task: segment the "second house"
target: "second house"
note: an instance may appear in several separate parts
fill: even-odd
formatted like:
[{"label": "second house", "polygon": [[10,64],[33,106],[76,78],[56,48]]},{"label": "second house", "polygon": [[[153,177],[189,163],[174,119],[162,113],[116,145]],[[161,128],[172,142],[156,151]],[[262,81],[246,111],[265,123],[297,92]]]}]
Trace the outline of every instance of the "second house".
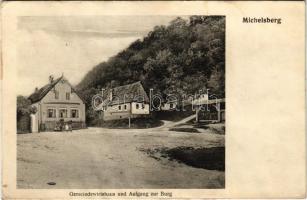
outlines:
[{"label": "second house", "polygon": [[115,120],[119,119],[145,117],[149,115],[149,99],[140,81],[130,84],[113,88],[108,92],[107,97],[104,101],[102,110],[103,120],[107,121],[110,120]]}]

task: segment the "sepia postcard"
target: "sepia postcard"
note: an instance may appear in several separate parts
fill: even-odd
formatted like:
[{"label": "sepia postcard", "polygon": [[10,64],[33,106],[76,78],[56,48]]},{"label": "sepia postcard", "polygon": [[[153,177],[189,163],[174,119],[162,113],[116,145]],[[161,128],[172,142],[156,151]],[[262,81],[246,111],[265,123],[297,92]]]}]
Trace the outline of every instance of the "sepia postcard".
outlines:
[{"label": "sepia postcard", "polygon": [[150,1],[87,1],[13,2],[2,2],[1,34],[2,72],[1,76],[2,190],[4,199],[180,199],[226,198],[306,198],[305,74],[305,5],[303,1]]}]

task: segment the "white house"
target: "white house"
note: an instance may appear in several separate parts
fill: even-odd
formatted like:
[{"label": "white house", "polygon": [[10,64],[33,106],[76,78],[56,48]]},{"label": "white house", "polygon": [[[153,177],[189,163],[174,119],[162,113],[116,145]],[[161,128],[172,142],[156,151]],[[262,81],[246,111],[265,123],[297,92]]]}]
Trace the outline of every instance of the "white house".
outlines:
[{"label": "white house", "polygon": [[104,100],[102,108],[102,117],[104,121],[113,120],[143,117],[147,116],[150,112],[149,103],[149,99],[140,81],[130,84],[113,88],[109,91],[106,99]]},{"label": "white house", "polygon": [[49,83],[39,89],[37,87],[34,92],[28,98],[31,102],[31,106],[36,108],[37,112],[33,115],[31,115],[31,120],[32,132],[35,132],[49,130],[54,130],[56,126],[60,121],[67,122],[71,123],[74,129],[84,128],[86,127],[85,120],[85,104],[83,100],[73,87],[64,76],[54,80],[52,76],[49,77]]}]

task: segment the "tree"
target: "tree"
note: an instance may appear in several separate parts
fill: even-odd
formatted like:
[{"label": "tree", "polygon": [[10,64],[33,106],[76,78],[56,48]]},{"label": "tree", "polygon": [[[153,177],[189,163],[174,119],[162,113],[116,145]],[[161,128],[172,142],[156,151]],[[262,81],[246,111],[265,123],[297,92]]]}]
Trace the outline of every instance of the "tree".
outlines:
[{"label": "tree", "polygon": [[17,97],[17,122],[22,116],[27,115],[29,115],[31,112],[31,106],[30,108],[31,102],[25,97],[20,95],[18,96]]},{"label": "tree", "polygon": [[211,92],[212,93],[221,98],[221,97],[225,97],[225,72],[216,68],[215,68],[212,73],[209,80],[208,81],[207,85]]}]

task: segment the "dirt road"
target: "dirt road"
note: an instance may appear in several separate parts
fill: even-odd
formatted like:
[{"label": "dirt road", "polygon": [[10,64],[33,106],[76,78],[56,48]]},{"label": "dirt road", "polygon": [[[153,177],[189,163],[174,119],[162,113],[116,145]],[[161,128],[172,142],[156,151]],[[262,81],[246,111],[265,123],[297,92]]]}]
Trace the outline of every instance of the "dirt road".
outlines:
[{"label": "dirt road", "polygon": [[[65,189],[72,188],[76,189],[87,188],[100,189],[123,188],[217,188],[224,188],[224,172],[220,171],[197,168],[172,160],[163,157],[156,159],[146,153],[146,150],[150,151],[156,149],[162,148],[191,147],[211,147],[224,146],[224,135],[212,134],[208,129],[208,133],[190,133],[169,131],[160,129],[117,129],[95,128],[90,128],[66,133],[60,132],[52,132],[33,134],[28,134],[18,135],[17,148],[18,153],[17,158],[17,188],[33,188],[37,189],[50,188],[60,188]],[[49,183],[54,181],[55,185],[49,185]]]}]

